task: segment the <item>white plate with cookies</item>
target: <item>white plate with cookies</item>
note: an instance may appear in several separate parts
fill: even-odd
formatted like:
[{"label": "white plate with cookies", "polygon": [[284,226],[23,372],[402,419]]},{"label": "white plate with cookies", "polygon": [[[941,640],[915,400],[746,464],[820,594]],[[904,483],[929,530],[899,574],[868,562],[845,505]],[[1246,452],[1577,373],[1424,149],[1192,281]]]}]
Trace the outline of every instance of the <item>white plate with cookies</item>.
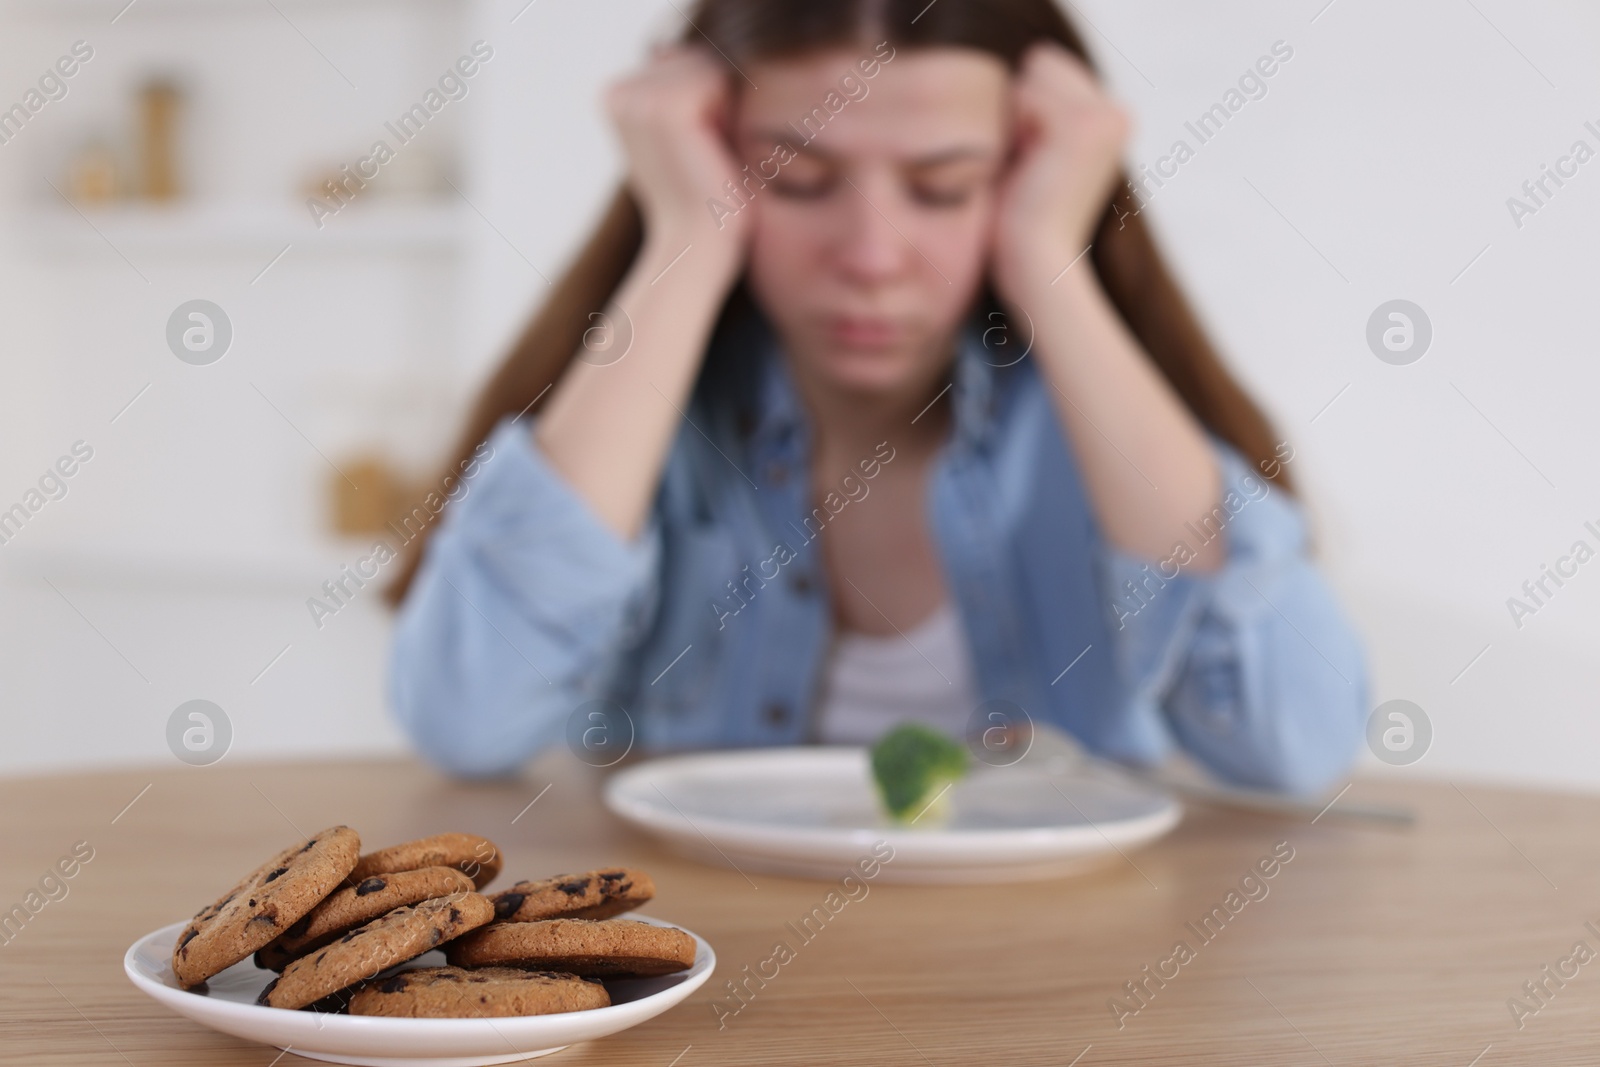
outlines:
[{"label": "white plate with cookies", "polygon": [[[683,1001],[709,978],[717,962],[711,946],[696,934],[697,959],[689,970],[657,978],[606,981],[611,1006],[551,1015],[487,1018],[396,1018],[326,1014],[258,1006],[257,997],[273,975],[246,959],[208,980],[204,994],[178,988],[169,965],[174,943],[186,924],[181,922],[158,929],[135,942],[124,956],[125,973],[141,990],[186,1018],[224,1033],[276,1047],[310,1059],[372,1067],[467,1067],[514,1062],[559,1051],[567,1046],[612,1035],[653,1018]],[[395,970],[445,964],[443,953],[435,950]],[[658,920],[635,915],[639,921],[666,926]]]},{"label": "white plate with cookies", "polygon": [[671,1009],[704,984],[716,965],[712,946],[689,930],[633,911],[654,897],[654,883],[646,872],[619,867],[519,881],[495,893],[486,888],[500,872],[502,857],[490,841],[470,834],[441,834],[362,855],[356,831],[338,825],[282,850],[194,916],[149,933],[127,949],[124,970],[135,986],[178,1014],[213,1029],[322,1061],[378,1067],[471,1067],[525,1060],[625,1030]]},{"label": "white plate with cookies", "polygon": [[948,819],[907,826],[888,819],[877,797],[866,748],[837,746],[812,746],[705,753],[650,760],[615,774],[607,783],[604,801],[615,814],[687,855],[717,865],[798,877],[832,879],[867,857],[879,881],[933,884],[999,883],[1065,877],[1113,861],[1169,832],[1181,820],[1182,805],[1169,794],[1121,775],[1097,771],[1056,774],[1044,760],[979,769],[949,788]]}]

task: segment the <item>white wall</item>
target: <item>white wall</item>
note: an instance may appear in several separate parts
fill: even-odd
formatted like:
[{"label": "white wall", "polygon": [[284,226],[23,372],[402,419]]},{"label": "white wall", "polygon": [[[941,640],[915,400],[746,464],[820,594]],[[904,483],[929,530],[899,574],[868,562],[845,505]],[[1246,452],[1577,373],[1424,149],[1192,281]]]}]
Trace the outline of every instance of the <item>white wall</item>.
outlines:
[{"label": "white wall", "polygon": [[[1435,725],[1434,746],[1412,772],[1592,785],[1600,780],[1593,658],[1600,566],[1586,568],[1519,629],[1505,601],[1583,535],[1582,520],[1600,517],[1592,396],[1596,385],[1592,237],[1600,220],[1600,161],[1591,162],[1519,230],[1504,202],[1581,137],[1600,150],[1584,120],[1600,123],[1595,56],[1600,10],[1577,4],[1312,2],[1293,4],[1092,4],[1090,18],[1146,77],[1104,46],[1105,69],[1139,118],[1133,160],[1151,163],[1277,39],[1295,54],[1153,200],[1150,208],[1215,334],[1300,451],[1295,464],[1316,511],[1324,559],[1366,634],[1374,668],[1374,702],[1403,697],[1421,705]],[[1420,362],[1394,367],[1376,359],[1363,338],[1369,314],[1395,297],[1417,302],[1433,320],[1434,342]]]},{"label": "white wall", "polygon": [[[325,452],[380,436],[421,460],[446,437],[464,397],[545,292],[614,184],[620,157],[601,119],[597,90],[679,18],[665,3],[279,3],[328,59],[264,5],[143,0],[112,26],[103,3],[0,6],[0,102],[9,103],[75,38],[92,39],[98,57],[0,156],[0,501],[10,504],[76,438],[92,438],[98,456],[0,557],[3,772],[169,758],[161,728],[178,702],[204,696],[229,711],[237,756],[396,750],[381,698],[386,619],[372,595],[315,630],[303,601],[363,546],[322,536],[317,494],[328,467],[253,391],[258,386]],[[1324,562],[1369,640],[1377,700],[1406,697],[1426,709],[1437,732],[1430,753],[1408,773],[1595,785],[1592,643],[1600,564],[1589,565],[1519,630],[1505,602],[1599,518],[1593,421],[1592,236],[1600,219],[1600,159],[1589,164],[1519,230],[1504,202],[1580,136],[1597,149],[1600,11],[1574,3],[1324,1],[1188,3],[1093,0],[1071,8],[1114,90],[1137,115],[1130,161],[1151,164],[1278,39],[1295,54],[1161,190],[1147,209],[1209,328],[1297,449],[1294,467],[1314,508]],[[408,222],[398,255],[361,241],[298,248],[252,286],[287,224],[264,213],[254,236],[196,222],[197,239],[140,246],[144,284],[96,237],[56,211],[42,180],[86,127],[116,112],[130,78],[171,56],[197,81],[193,169],[202,192],[260,207],[316,158],[342,157],[478,38],[497,50],[466,98],[447,107],[439,144],[460,151],[459,184],[474,208]],[[163,347],[161,324],[179,300],[210,294],[236,315],[238,349],[210,369],[180,365]],[[1394,297],[1419,303],[1435,327],[1430,352],[1409,367],[1381,363],[1365,345],[1367,316]],[[147,381],[151,391],[113,425],[107,420]]]}]

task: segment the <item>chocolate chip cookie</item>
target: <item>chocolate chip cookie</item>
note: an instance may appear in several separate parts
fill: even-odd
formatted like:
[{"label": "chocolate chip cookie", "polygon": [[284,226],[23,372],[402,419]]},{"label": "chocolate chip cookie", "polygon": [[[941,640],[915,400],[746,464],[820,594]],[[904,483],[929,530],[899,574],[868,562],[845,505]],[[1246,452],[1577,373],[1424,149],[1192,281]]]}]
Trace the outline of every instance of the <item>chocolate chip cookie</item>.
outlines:
[{"label": "chocolate chip cookie", "polygon": [[400,1017],[496,1017],[562,1013],[609,1006],[612,1000],[599,980],[563,973],[496,967],[469,970],[450,966],[413,969],[365,985],[350,998],[349,1014]]},{"label": "chocolate chip cookie", "polygon": [[222,897],[195,915],[175,941],[171,968],[181,988],[194,987],[274,940],[311,910],[341,883],[357,862],[361,843],[356,831],[342,825],[328,828],[306,841],[288,847],[247,876]]},{"label": "chocolate chip cookie", "polygon": [[346,932],[381,916],[398,907],[417,904],[425,900],[474,890],[474,883],[464,872],[448,867],[425,867],[417,870],[368,877],[353,885],[347,884],[330,895],[276,939],[256,952],[255,961],[258,967],[280,971],[296,958],[307,954]]},{"label": "chocolate chip cookie", "polygon": [[486,897],[473,892],[462,892],[396,908],[379,918],[350,931],[328,945],[289,963],[282,973],[263,989],[257,1001],[270,1007],[303,1008],[353,984],[374,977],[384,970],[405,962],[493,919],[493,906]]},{"label": "chocolate chip cookie", "polygon": [[655,889],[652,879],[645,872],[621,867],[596,870],[577,875],[562,875],[537,881],[521,881],[507,889],[492,895],[498,921],[532,921],[557,918],[606,919],[637,907],[653,898]]},{"label": "chocolate chip cookie", "polygon": [[682,930],[629,920],[554,919],[529,922],[496,922],[449,945],[445,950],[448,962],[456,966],[507,965],[564,972],[591,977],[636,977],[664,975],[692,967],[696,956],[696,940]]},{"label": "chocolate chip cookie", "polygon": [[503,867],[501,853],[492,841],[477,835],[451,832],[428,837],[381,849],[362,856],[350,877],[357,882],[369,877],[434,866],[453,867],[467,874],[478,889],[487,886]]}]

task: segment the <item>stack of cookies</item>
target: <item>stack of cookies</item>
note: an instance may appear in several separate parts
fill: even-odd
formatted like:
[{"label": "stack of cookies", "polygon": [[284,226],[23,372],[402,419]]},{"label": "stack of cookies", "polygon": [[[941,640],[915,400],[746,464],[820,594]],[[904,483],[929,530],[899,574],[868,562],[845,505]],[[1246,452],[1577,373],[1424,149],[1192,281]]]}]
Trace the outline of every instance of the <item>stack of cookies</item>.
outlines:
[{"label": "stack of cookies", "polygon": [[[347,826],[335,826],[276,855],[193,918],[173,946],[172,969],[181,988],[191,989],[253,953],[257,966],[280,973],[262,990],[258,1003],[274,1007],[404,1017],[508,1016],[567,1012],[607,1006],[612,1001],[601,979],[658,976],[692,967],[696,953],[695,939],[680,929],[613,918],[653,898],[654,886],[648,874],[624,867],[522,882],[491,896],[479,893],[501,872],[501,853],[486,837],[450,832],[361,855],[359,835]],[[385,974],[435,948],[442,948],[450,966],[424,967]]]}]

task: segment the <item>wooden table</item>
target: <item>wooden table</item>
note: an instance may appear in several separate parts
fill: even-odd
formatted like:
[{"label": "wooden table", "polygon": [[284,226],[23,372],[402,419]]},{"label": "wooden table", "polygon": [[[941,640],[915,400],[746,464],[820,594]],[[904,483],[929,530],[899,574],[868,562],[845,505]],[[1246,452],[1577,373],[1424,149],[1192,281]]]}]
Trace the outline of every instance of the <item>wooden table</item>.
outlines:
[{"label": "wooden table", "polygon": [[[1588,1064],[1600,1059],[1600,957],[1584,966],[1571,958],[1577,941],[1600,954],[1600,853],[1600,802],[1586,797],[1437,784],[1356,783],[1345,798],[1414,805],[1420,821],[1407,831],[1325,817],[1313,822],[1194,807],[1170,837],[1078,879],[1014,886],[959,888],[871,885],[721,1026],[712,1002],[734,1005],[723,982],[769,958],[779,938],[798,945],[785,926],[821,902],[830,884],[715,869],[677,858],[609,817],[597,800],[601,775],[560,753],[538,761],[520,781],[458,785],[413,762],[242,764],[0,782],[4,829],[0,908],[9,908],[81,840],[94,857],[0,949],[1,1061],[35,1064],[271,1064],[278,1051],[215,1033],[175,1016],[137,992],[122,973],[122,953],[138,935],[191,914],[272,852],[328,824],[349,823],[371,847],[452,828],[479,832],[499,842],[509,860],[501,882],[622,862],[648,868],[660,888],[650,913],[696,929],[718,950],[719,972],[685,1004],[636,1029],[551,1056],[551,1065],[860,1064],[1415,1064],[1419,1065]],[[1281,842],[1294,858],[1258,884],[1209,943],[1191,929]],[[1150,992],[1136,1014],[1124,984],[1133,980]],[[1516,996],[1528,1006],[1520,1030],[1507,1002]],[[1523,988],[1544,981],[1543,1004]],[[1120,1029],[1111,999],[1125,1003]],[[1181,939],[1191,955],[1172,957]]]}]

